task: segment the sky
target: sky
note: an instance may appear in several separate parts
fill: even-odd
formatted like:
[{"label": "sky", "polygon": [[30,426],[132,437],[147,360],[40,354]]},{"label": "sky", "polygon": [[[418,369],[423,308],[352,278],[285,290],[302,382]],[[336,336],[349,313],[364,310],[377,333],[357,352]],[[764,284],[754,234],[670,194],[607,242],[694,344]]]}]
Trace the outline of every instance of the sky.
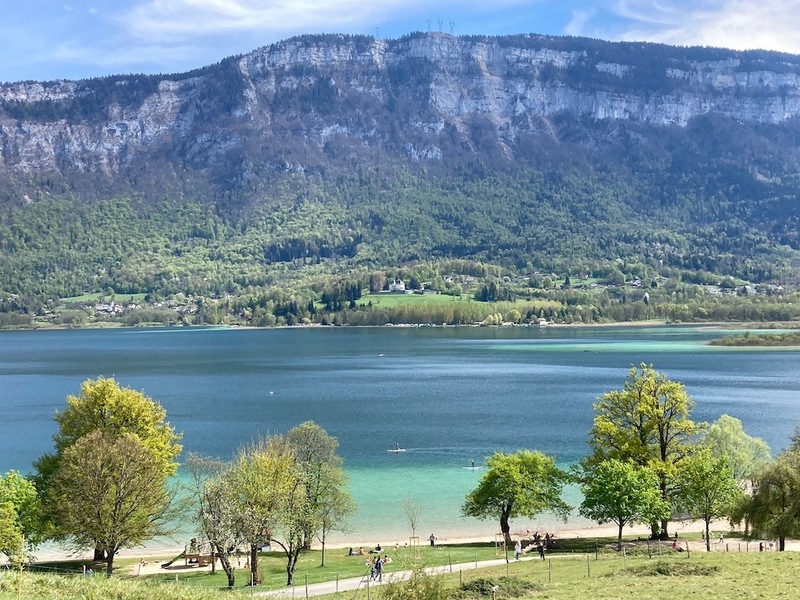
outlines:
[{"label": "sky", "polygon": [[365,34],[390,40],[415,31],[441,31],[458,35],[501,35],[523,33],[583,36],[615,41],[647,41],[686,46],[693,45],[748,49],[765,49],[800,54],[800,0],[334,0],[0,0],[0,81],[75,79],[127,73],[178,73],[214,63],[227,56],[243,53],[297,35],[309,33]]}]

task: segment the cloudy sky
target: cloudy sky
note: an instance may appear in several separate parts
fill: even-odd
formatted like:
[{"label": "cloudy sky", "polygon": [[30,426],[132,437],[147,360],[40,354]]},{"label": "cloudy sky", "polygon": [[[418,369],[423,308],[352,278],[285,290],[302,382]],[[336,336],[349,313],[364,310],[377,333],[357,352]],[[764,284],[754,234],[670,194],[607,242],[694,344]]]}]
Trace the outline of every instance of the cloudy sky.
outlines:
[{"label": "cloudy sky", "polygon": [[70,79],[125,73],[174,73],[216,62],[222,58],[303,33],[349,33],[394,38],[413,31],[441,31],[457,34],[487,34],[538,33],[595,37],[609,40],[650,41],[679,45],[699,45],[746,49],[760,48],[800,54],[800,0],[218,0],[0,0],[0,81]]}]

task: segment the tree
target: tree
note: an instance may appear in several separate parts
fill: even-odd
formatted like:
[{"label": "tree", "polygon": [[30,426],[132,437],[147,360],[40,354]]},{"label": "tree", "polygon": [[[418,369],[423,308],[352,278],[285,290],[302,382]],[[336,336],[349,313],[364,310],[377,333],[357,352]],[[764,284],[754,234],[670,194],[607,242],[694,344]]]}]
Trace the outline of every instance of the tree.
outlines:
[{"label": "tree", "polygon": [[[67,409],[56,413],[55,418],[59,428],[53,438],[56,452],[41,457],[34,465],[37,470],[36,485],[44,499],[43,513],[49,524],[49,535],[56,538],[60,528],[53,526],[61,517],[49,503],[49,488],[65,452],[85,436],[98,431],[111,439],[130,434],[136,436],[142,445],[152,456],[163,477],[172,476],[177,472],[176,458],[181,453],[180,437],[166,420],[166,411],[162,406],[141,392],[122,387],[112,378],[101,378],[83,381],[79,396],[67,396]],[[101,560],[106,558],[97,547],[94,559]],[[91,439],[106,439],[102,436]]]},{"label": "tree", "polygon": [[416,537],[416,529],[421,513],[421,506],[418,500],[411,498],[405,498],[402,502],[402,506],[408,522],[410,526],[412,538]]},{"label": "tree", "polygon": [[347,516],[354,511],[354,503],[345,486],[346,482],[342,458],[336,454],[338,440],[312,421],[307,421],[289,431],[287,435],[287,442],[292,446],[304,479],[304,487],[308,502],[316,518],[307,520],[303,543],[303,549],[309,549],[315,532],[322,546],[321,561],[324,567],[326,537],[331,530],[345,525]]},{"label": "tree", "polygon": [[[2,529],[10,535],[12,531],[17,531],[23,540],[23,547],[18,549],[15,543],[0,541],[0,552],[5,553],[12,560],[12,556],[7,550],[13,552],[14,557],[20,557],[26,548],[34,548],[40,540],[42,529],[40,504],[36,488],[33,482],[12,469],[0,478],[0,505],[6,506],[3,513],[3,519],[9,521]],[[5,540],[16,539],[16,533]]]},{"label": "tree", "polygon": [[463,515],[484,519],[499,519],[507,548],[512,544],[509,521],[513,517],[522,516],[533,518],[542,512],[549,510],[565,521],[571,509],[560,497],[563,486],[569,477],[555,465],[554,459],[541,453],[528,450],[522,450],[512,454],[497,452],[486,461],[488,469],[475,489],[468,494],[462,508]]},{"label": "tree", "polygon": [[712,454],[719,457],[723,456],[727,457],[729,467],[735,479],[742,487],[753,474],[757,472],[770,461],[771,455],[769,447],[765,441],[760,438],[750,436],[744,432],[742,422],[737,418],[727,415],[721,415],[715,422],[711,424],[702,440],[702,444],[710,449]]},{"label": "tree", "polygon": [[596,464],[581,474],[581,488],[584,498],[579,510],[580,514],[601,524],[612,522],[618,525],[618,550],[621,550],[623,529],[626,524],[638,522],[652,523],[670,515],[670,505],[662,499],[658,486],[658,477],[651,468],[615,459],[609,459]]},{"label": "tree", "polygon": [[8,559],[12,564],[22,562],[24,555],[24,547],[25,543],[23,533],[16,510],[11,502],[0,502],[0,550]]},{"label": "tree", "polygon": [[230,489],[226,484],[224,477],[229,465],[221,461],[190,454],[187,463],[193,482],[194,493],[198,508],[197,520],[204,535],[211,545],[213,554],[219,556],[222,567],[228,579],[228,587],[233,588],[235,584],[235,570],[230,561],[230,549],[235,548],[240,542],[236,515]]},{"label": "tree", "polygon": [[95,547],[105,551],[108,578],[112,575],[114,557],[121,548],[135,546],[152,537],[166,533],[174,497],[167,489],[163,463],[134,434],[128,433],[115,437],[101,431],[95,431],[80,438],[65,450],[49,491],[54,512],[59,518],[57,529],[59,536],[71,540],[77,548]]},{"label": "tree", "polygon": [[[588,467],[607,459],[613,458],[652,468],[658,477],[658,486],[664,501],[672,500],[671,480],[674,476],[680,463],[690,453],[692,439],[703,429],[688,417],[695,404],[681,383],[672,381],[649,365],[642,363],[639,368],[631,367],[623,389],[609,392],[600,397],[594,405],[595,415],[589,439],[594,452],[583,464]],[[661,519],[661,537],[668,538],[668,519]],[[655,522],[652,527],[655,536],[658,526]]]},{"label": "tree", "polygon": [[731,514],[742,494],[726,456],[717,454],[708,449],[703,449],[685,460],[677,477],[678,505],[686,510],[691,517],[703,519],[705,526],[705,536],[707,551],[710,551],[710,525],[711,521]]},{"label": "tree", "polygon": [[225,477],[225,485],[230,488],[232,506],[237,518],[236,528],[241,538],[250,545],[250,554],[251,583],[256,584],[260,582],[258,570],[258,547],[265,545],[271,540],[285,509],[287,495],[293,491],[297,476],[296,461],[290,447],[282,435],[261,439],[239,451]]},{"label": "tree", "polygon": [[777,537],[779,541],[779,551],[785,551],[785,538],[800,535],[800,451],[789,451],[782,454],[755,476],[753,482],[754,490],[748,506],[748,518],[756,530]]}]

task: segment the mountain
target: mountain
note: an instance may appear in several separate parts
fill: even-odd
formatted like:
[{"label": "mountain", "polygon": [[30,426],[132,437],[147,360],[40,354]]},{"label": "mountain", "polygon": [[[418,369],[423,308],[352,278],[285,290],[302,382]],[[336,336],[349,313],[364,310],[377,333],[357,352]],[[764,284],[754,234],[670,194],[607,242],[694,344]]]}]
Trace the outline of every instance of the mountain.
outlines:
[{"label": "mountain", "polygon": [[297,37],[184,74],[115,76],[81,81],[23,82],[0,84],[0,223],[1,283],[6,293],[66,296],[88,291],[221,293],[287,281],[287,264],[314,273],[397,267],[409,262],[465,259],[525,271],[556,270],[561,274],[649,271],[691,279],[706,272],[743,281],[793,281],[798,248],[800,164],[800,57],[775,52],[676,47],[545,36],[455,37],[441,33],[414,34],[395,40],[337,35]]}]

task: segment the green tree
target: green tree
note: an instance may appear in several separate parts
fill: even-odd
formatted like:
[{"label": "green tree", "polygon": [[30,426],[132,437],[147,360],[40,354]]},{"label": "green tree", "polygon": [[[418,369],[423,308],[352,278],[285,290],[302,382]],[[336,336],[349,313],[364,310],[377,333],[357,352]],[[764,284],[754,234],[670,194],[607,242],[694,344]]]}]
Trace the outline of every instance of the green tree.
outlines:
[{"label": "green tree", "polygon": [[684,461],[677,478],[678,506],[686,510],[693,519],[702,519],[705,525],[706,550],[710,552],[710,521],[726,516],[730,516],[742,494],[741,490],[725,455],[719,455],[706,448],[695,453]]},{"label": "green tree", "polygon": [[237,517],[237,529],[241,538],[250,545],[250,555],[251,583],[256,584],[261,580],[258,570],[258,553],[259,547],[267,544],[272,539],[287,506],[287,497],[295,492],[298,475],[296,460],[290,447],[282,435],[261,439],[244,448],[240,449],[225,477],[225,484],[230,490],[232,507]]},{"label": "green tree", "polygon": [[749,521],[757,531],[777,537],[779,542],[779,550],[784,552],[786,538],[800,535],[800,451],[788,451],[781,455],[753,478],[753,493],[747,508]]},{"label": "green tree", "polygon": [[20,524],[19,517],[12,503],[0,501],[0,552],[5,555],[12,564],[23,562],[25,541],[22,528]]},{"label": "green tree", "polygon": [[487,460],[487,471],[483,476],[477,487],[468,494],[462,508],[463,515],[483,519],[498,519],[507,548],[512,544],[509,519],[521,516],[532,518],[543,512],[549,511],[565,521],[571,509],[561,498],[561,492],[568,475],[557,467],[553,458],[542,453],[528,450],[521,450],[511,454],[497,452]]},{"label": "green tree", "polygon": [[58,517],[57,531],[60,537],[70,540],[76,548],[96,547],[104,551],[106,558],[106,572],[108,577],[112,576],[114,559],[120,548],[136,546],[155,536],[166,533],[174,498],[167,487],[163,464],[135,434],[127,433],[115,437],[101,431],[94,431],[80,438],[65,450],[49,491],[54,512]]},{"label": "green tree", "polygon": [[581,515],[601,524],[612,522],[618,525],[618,539],[617,548],[621,551],[623,530],[626,524],[639,522],[652,523],[669,516],[671,507],[661,496],[658,486],[658,477],[651,468],[615,459],[608,459],[592,466],[581,474],[581,488],[584,498],[579,510]]},{"label": "green tree", "polygon": [[304,487],[308,502],[316,518],[307,519],[303,542],[303,549],[310,549],[312,536],[316,533],[321,544],[321,562],[324,567],[326,536],[332,529],[344,527],[346,523],[346,517],[354,511],[355,507],[353,500],[346,488],[346,481],[342,458],[337,454],[338,440],[312,421],[307,421],[289,431],[286,438],[292,446],[304,479]]},{"label": "green tree", "polygon": [[[34,548],[40,540],[42,531],[41,511],[39,497],[35,486],[33,482],[16,471],[11,470],[0,478],[0,504],[8,505],[12,512],[8,513],[14,521],[14,528],[18,529],[24,540],[24,546],[28,549]],[[4,552],[1,543],[0,551]]]},{"label": "green tree", "polygon": [[[83,381],[79,396],[68,395],[66,409],[56,413],[55,418],[59,428],[53,437],[55,452],[41,457],[35,464],[37,471],[35,482],[43,498],[43,514],[48,522],[48,535],[57,537],[59,514],[53,510],[50,500],[49,488],[65,452],[85,436],[98,431],[111,439],[129,434],[136,436],[144,447],[152,456],[161,473],[165,477],[174,475],[177,470],[177,456],[181,453],[180,437],[166,420],[166,411],[162,406],[139,391],[122,387],[112,378],[101,378]],[[106,558],[98,547],[95,559],[102,560]],[[92,439],[106,439],[101,436]]]},{"label": "green tree", "polygon": [[727,456],[729,467],[735,480],[742,486],[756,472],[770,461],[771,455],[769,447],[764,440],[750,436],[744,432],[742,422],[737,418],[727,415],[721,415],[715,422],[710,425],[701,440],[702,444],[709,448],[714,456]]},{"label": "green tree", "polygon": [[[664,500],[670,502],[673,498],[671,482],[680,464],[692,449],[691,441],[703,429],[689,418],[694,403],[682,384],[672,381],[649,365],[643,364],[631,369],[622,390],[607,392],[594,404],[595,417],[590,434],[590,443],[594,453],[584,462],[587,467],[610,458],[633,462],[640,466],[649,466],[657,475],[659,489]],[[661,519],[661,537],[668,538],[668,519]],[[657,533],[658,524],[653,523],[653,534]]]}]

